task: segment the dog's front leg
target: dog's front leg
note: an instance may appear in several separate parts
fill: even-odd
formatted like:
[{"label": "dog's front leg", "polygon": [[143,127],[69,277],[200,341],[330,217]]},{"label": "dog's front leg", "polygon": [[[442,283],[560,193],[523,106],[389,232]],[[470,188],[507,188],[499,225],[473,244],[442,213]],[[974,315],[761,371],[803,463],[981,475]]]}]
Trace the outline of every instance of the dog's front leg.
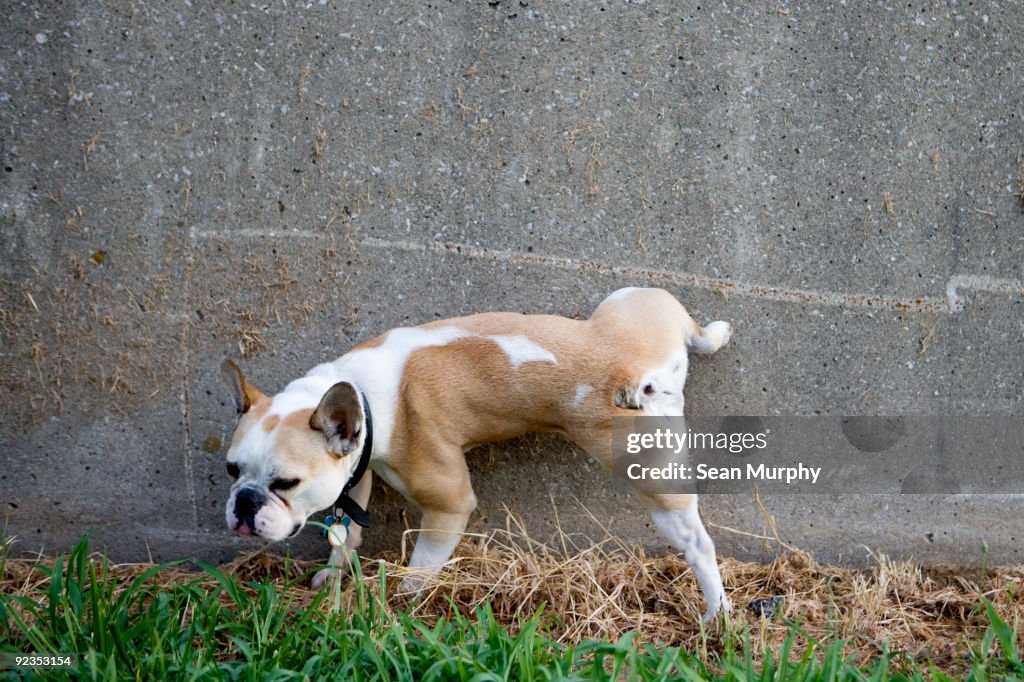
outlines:
[{"label": "dog's front leg", "polygon": [[449,560],[467,525],[470,513],[450,513],[424,509],[421,526],[412,556],[409,562],[409,568],[418,572],[402,581],[402,590],[417,591],[424,587],[428,579],[443,567]]},{"label": "dog's front leg", "polygon": [[312,587],[315,591],[320,588],[331,579],[342,579],[347,571],[349,559],[347,548],[341,547],[332,547],[328,561],[327,568],[322,569],[315,574],[312,580]]},{"label": "dog's front leg", "polygon": [[428,579],[447,563],[466,528],[470,515],[477,507],[477,499],[472,488],[468,469],[460,449],[442,445],[436,448],[433,460],[443,462],[427,475],[421,475],[407,478],[407,498],[423,511],[420,527],[415,547],[408,567],[416,571],[402,581],[402,590],[417,591],[423,588]]},{"label": "dog's front leg", "polygon": [[[318,589],[322,586],[331,578],[341,579],[347,572],[357,553],[357,549],[361,546],[363,528],[352,522],[348,529],[348,533],[344,546],[332,547],[328,561],[327,568],[321,570],[315,574],[312,583],[313,589]],[[359,483],[352,489],[350,497],[364,509],[366,509],[369,501],[373,477],[371,471],[366,471]]]}]

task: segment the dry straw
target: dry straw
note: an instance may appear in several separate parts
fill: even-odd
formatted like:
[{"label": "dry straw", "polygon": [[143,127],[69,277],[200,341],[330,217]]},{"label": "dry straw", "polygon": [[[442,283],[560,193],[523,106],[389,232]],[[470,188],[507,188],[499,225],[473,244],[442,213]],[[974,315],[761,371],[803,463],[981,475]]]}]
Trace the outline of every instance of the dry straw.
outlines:
[{"label": "dry straw", "polygon": [[[387,571],[387,604],[431,623],[456,609],[466,614],[488,601],[496,617],[514,630],[522,619],[543,608],[555,639],[573,643],[586,639],[615,640],[627,632],[636,632],[643,641],[678,646],[706,654],[718,645],[721,622],[707,632],[698,625],[704,601],[684,558],[673,555],[649,556],[642,547],[627,545],[610,536],[599,542],[583,542],[560,531],[550,544],[531,538],[519,518],[508,513],[505,528],[463,537],[453,560],[419,596],[401,592],[400,581],[411,573],[398,552],[362,561],[363,580],[370,591],[379,592],[381,570]],[[979,642],[987,622],[979,597],[987,597],[1010,625],[1024,617],[1024,602],[1017,588],[1024,580],[1024,566],[971,568],[928,566],[876,556],[874,568],[860,570],[818,564],[808,553],[787,549],[770,563],[744,562],[726,558],[720,560],[724,581],[735,608],[730,627],[748,625],[755,651],[776,650],[791,631],[793,621],[810,637],[826,645],[846,639],[846,651],[867,662],[887,649],[952,670],[962,666],[969,642]],[[314,595],[307,585],[316,563],[289,560],[273,554],[253,551],[220,568],[241,581],[275,582],[285,588],[292,607],[301,608],[312,602]],[[38,595],[46,579],[33,562],[8,559],[1,589],[7,593]],[[204,579],[202,574],[174,566],[159,573],[155,580],[166,585]],[[782,596],[781,612],[769,620],[752,614],[748,604]],[[151,565],[120,565],[111,569],[125,587]],[[349,582],[341,597],[349,609],[356,605]],[[216,579],[207,576],[212,591]],[[796,652],[807,642],[797,641]]]}]

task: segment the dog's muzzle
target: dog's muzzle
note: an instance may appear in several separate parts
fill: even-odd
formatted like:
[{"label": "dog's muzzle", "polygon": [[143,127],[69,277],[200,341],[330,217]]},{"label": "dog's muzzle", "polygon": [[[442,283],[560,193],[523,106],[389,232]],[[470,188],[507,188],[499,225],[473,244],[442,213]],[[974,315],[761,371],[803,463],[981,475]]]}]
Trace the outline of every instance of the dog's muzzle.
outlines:
[{"label": "dog's muzzle", "polygon": [[267,502],[267,497],[257,489],[251,488],[242,488],[236,495],[234,510],[238,523],[236,530],[243,535],[255,535],[255,517],[258,512]]}]

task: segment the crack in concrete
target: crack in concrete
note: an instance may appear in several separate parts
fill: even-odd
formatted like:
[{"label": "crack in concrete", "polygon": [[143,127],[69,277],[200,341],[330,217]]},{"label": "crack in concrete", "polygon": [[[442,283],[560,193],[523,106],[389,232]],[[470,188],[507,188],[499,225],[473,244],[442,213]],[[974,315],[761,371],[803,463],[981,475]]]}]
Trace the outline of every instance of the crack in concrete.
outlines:
[{"label": "crack in concrete", "polygon": [[[835,292],[762,285],[671,270],[617,265],[601,262],[475,246],[453,242],[420,242],[369,237],[360,237],[357,244],[371,248],[419,253],[453,254],[468,258],[585,272],[589,271],[610,274],[628,278],[666,281],[717,292],[724,296],[735,295],[764,300],[788,303],[807,303],[833,307],[851,307],[900,312],[954,314],[963,311],[970,301],[960,291],[967,289],[1024,297],[1024,288],[1017,279],[968,274],[954,274],[948,279],[944,297],[925,297],[907,298],[875,294]],[[327,234],[310,230],[292,230],[270,231],[245,229],[228,232],[199,230],[193,227],[191,233],[192,239],[215,238],[280,238],[323,239]]]},{"label": "crack in concrete", "polygon": [[810,303],[836,307],[853,307],[921,313],[955,313],[964,310],[967,300],[958,294],[958,289],[971,289],[1020,296],[1024,296],[1024,291],[1019,280],[967,274],[952,275],[948,280],[945,299],[927,297],[905,298],[873,294],[832,292],[761,285],[670,270],[617,265],[530,253],[526,254],[448,242],[434,242],[426,243],[365,237],[358,242],[371,248],[392,249],[414,252],[455,253],[466,257],[513,263],[545,266],[578,271],[596,271],[628,277],[670,281],[727,295],[735,294],[765,300],[794,303]]},{"label": "crack in concrete", "polygon": [[[199,528],[199,519],[197,497],[195,488],[193,463],[194,441],[191,427],[190,374],[189,332],[191,325],[191,319],[186,314],[186,319],[182,322],[181,333],[182,377],[181,405],[182,421],[185,439],[183,459],[186,492],[190,507],[192,524],[193,528]],[[191,286],[195,265],[194,258],[190,252],[187,262],[186,273],[183,289],[183,301],[186,311],[191,310]]]},{"label": "crack in concrete", "polygon": [[968,289],[1013,295],[1022,295],[1021,281],[1015,279],[994,277],[986,275],[958,274],[950,277],[947,283],[946,291],[949,310],[952,313],[962,311],[969,301],[959,293],[959,289]]}]

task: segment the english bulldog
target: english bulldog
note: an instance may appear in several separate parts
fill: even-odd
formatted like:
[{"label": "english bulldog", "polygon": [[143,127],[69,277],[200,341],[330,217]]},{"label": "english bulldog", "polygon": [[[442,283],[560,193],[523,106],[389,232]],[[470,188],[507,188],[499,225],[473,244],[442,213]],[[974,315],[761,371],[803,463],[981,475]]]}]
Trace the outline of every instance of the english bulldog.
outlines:
[{"label": "english bulldog", "polygon": [[[404,586],[415,589],[448,562],[477,504],[464,454],[477,445],[505,440],[529,432],[560,432],[608,468],[613,458],[612,420],[617,416],[683,416],[689,350],[711,354],[730,341],[732,326],[720,320],[701,328],[673,296],[662,289],[626,288],[609,295],[587,320],[503,312],[484,313],[393,330],[356,346],[335,361],[318,365],[271,398],[249,383],[235,362],[225,359],[222,368],[239,416],[227,457],[227,471],[234,480],[226,507],[226,525],[241,534],[278,541],[298,534],[314,512],[332,507],[341,519],[327,530],[332,547],[328,567],[314,576],[314,588],[342,570],[361,541],[374,473],[397,490],[423,513],[409,567],[420,570]],[[655,526],[689,562],[707,603],[705,622],[730,606],[717,564],[714,545],[701,521],[695,494],[655,494],[637,489],[637,495],[650,512]]]}]

